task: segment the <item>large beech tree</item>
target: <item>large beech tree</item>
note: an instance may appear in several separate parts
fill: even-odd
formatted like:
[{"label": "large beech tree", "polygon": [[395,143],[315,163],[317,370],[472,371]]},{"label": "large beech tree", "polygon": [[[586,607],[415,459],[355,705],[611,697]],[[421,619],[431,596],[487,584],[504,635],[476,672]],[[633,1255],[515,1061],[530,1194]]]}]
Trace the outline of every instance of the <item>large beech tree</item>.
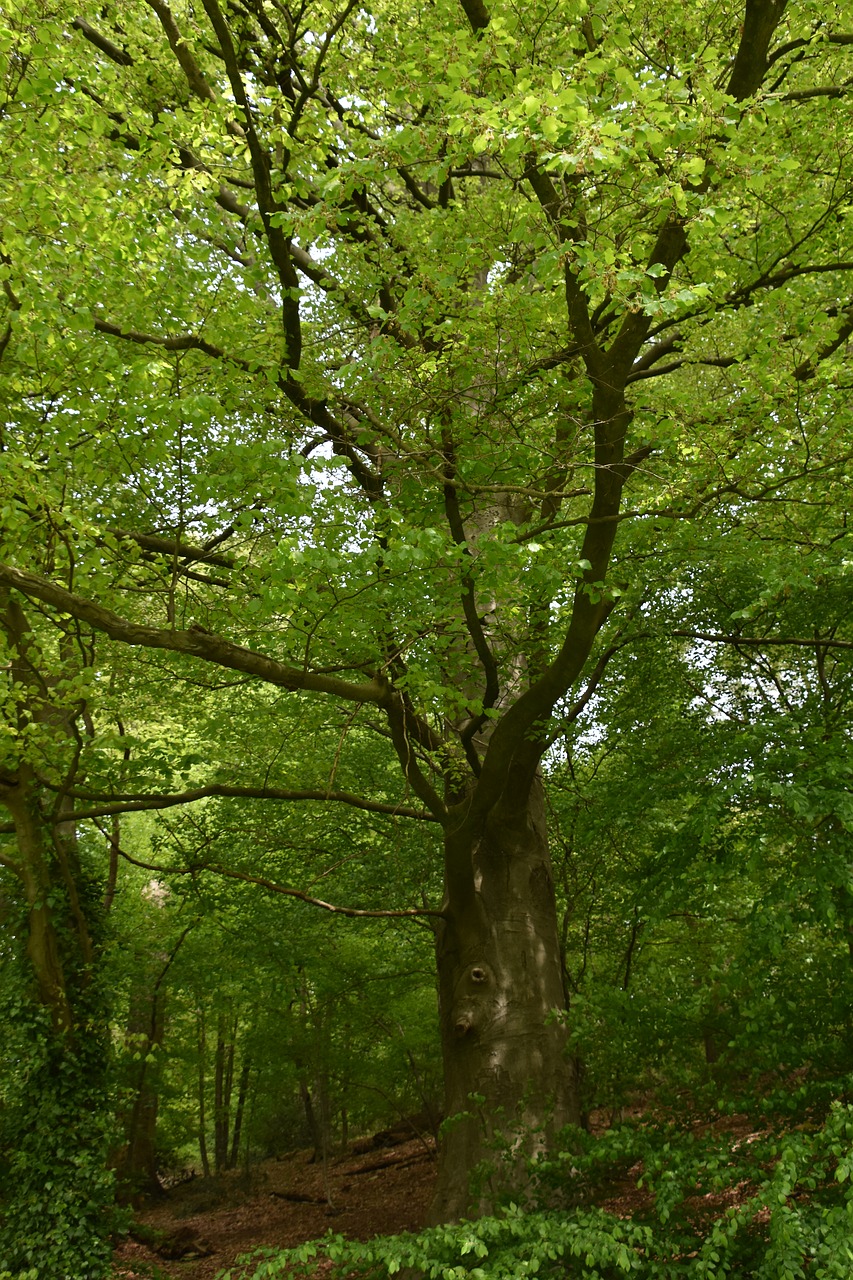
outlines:
[{"label": "large beech tree", "polygon": [[[99,645],[159,651],[174,680],[207,680],[212,666],[277,690],[337,731],[317,776],[251,778],[212,767],[209,786],[308,802],[350,804],[423,821],[444,840],[444,898],[423,910],[434,925],[448,1115],[434,1215],[444,1219],[470,1210],[469,1173],[499,1138],[526,1152],[580,1112],[570,1065],[541,763],[556,735],[585,709],[613,654],[648,618],[656,552],[702,523],[797,509],[844,467],[849,304],[853,34],[833,0],[728,0],[685,7],[669,0],[403,4],[268,0],[109,0],[84,12],[49,3],[6,6],[3,219],[4,554],[0,580],[12,599]],[[21,787],[67,797],[40,808],[44,824],[168,797],[83,789],[80,772],[11,764],[2,782],[13,813]],[[397,766],[357,792],[337,784],[353,728],[375,734]],[[80,751],[97,731],[97,680],[88,686],[91,732],[78,705]],[[24,875],[28,844],[4,863]],[[51,925],[37,896],[30,928]]]}]

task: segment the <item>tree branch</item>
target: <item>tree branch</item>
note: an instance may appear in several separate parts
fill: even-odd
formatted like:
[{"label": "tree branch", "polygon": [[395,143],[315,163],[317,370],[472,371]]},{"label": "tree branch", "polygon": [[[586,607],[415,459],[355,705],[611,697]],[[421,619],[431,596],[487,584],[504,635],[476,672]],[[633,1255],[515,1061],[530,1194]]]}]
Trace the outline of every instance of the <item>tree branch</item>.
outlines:
[{"label": "tree branch", "polygon": [[771,40],[785,12],[787,0],[746,0],[744,18],[739,45],[727,89],[728,94],[737,101],[743,101],[752,96],[760,86],[768,68],[768,52]]},{"label": "tree branch", "polygon": [[392,742],[405,777],[415,793],[435,816],[438,821],[444,821],[447,810],[440,797],[421,770],[414,754],[413,745],[413,738],[409,731],[409,719],[403,697],[397,692],[393,692],[383,705],[387,716]]},{"label": "tree branch", "polygon": [[[368,330],[375,330],[377,322],[369,313],[364,305],[352,297],[338,280],[320,264],[315,261],[305,249],[291,243],[290,248],[291,256],[296,267],[329,296],[339,301],[355,321]],[[411,349],[417,345],[416,341],[402,330],[392,317],[382,321],[382,331],[389,334],[404,348]]]},{"label": "tree branch", "polygon": [[[369,497],[376,499],[381,491],[381,480],[364,461],[350,442],[346,429],[332,414],[326,402],[308,395],[301,384],[292,377],[289,370],[278,378],[278,386],[291,403],[310,421],[323,429],[338,455],[346,458],[354,476]],[[95,320],[94,326],[97,331],[142,345],[148,344],[158,346],[167,351],[198,350],[215,359],[229,362],[251,373],[249,362],[240,357],[231,354],[195,335],[185,335],[169,338],[133,330],[122,330],[119,326],[107,321]],[[358,431],[359,425],[353,418],[352,425]]]},{"label": "tree branch", "polygon": [[240,357],[234,356],[193,334],[184,335],[177,337],[165,337],[133,330],[122,330],[120,326],[106,321],[95,319],[94,326],[96,331],[141,345],[155,345],[169,351],[198,350],[213,358],[230,362],[245,370],[249,371],[249,363]]},{"label": "tree branch", "polygon": [[[602,376],[603,370],[602,352],[596,341],[590,318],[587,299],[572,269],[571,254],[567,253],[564,262],[564,282],[567,311],[572,334],[576,341],[577,351],[583,360],[588,372],[593,379]],[[563,242],[571,242],[583,239],[578,228],[571,225],[567,216],[567,202],[561,198],[550,176],[536,165],[532,157],[526,165],[524,175],[544,212]]]},{"label": "tree branch", "polygon": [[73,21],[71,25],[75,29],[79,30],[86,39],[114,62],[122,66],[132,66],[134,61],[131,55],[119,47],[91,25],[88,21],[78,16]]},{"label": "tree branch", "polygon": [[191,91],[203,101],[216,102],[216,95],[197,63],[186,40],[181,34],[170,8],[163,0],[146,0],[149,6],[156,14],[162,26],[174,54],[183,71]]},{"label": "tree branch", "polygon": [[605,672],[611,658],[620,650],[635,641],[640,637],[632,636],[614,642],[605,649],[589,676],[584,690],[560,718],[560,726],[549,739],[549,744],[556,742],[567,726],[575,722],[589,703]]},{"label": "tree branch", "polygon": [[676,637],[697,639],[714,643],[722,643],[737,646],[764,647],[762,646],[820,648],[853,649],[853,641],[836,640],[817,637],[806,638],[800,637],[748,637],[740,635],[728,635],[687,630],[675,630],[669,633]]},{"label": "tree branch", "polygon": [[[486,720],[485,710],[495,706],[500,692],[498,665],[487,639],[477,608],[471,570],[463,570],[461,585],[461,602],[468,632],[485,677],[485,687],[482,700],[483,713],[473,716],[461,734],[461,740],[475,773],[479,771],[479,761],[471,742]],[[445,512],[451,534],[456,544],[462,549],[466,564],[472,565],[472,557],[465,531],[455,487],[449,483],[444,483]],[[455,472],[451,449],[448,444],[446,453],[447,481],[453,480]]]},{"label": "tree branch", "polygon": [[350,908],[332,904],[266,878],[227,868],[215,863],[206,863],[200,866],[189,868],[173,866],[166,867],[145,862],[131,855],[122,849],[121,856],[131,864],[161,875],[187,875],[194,876],[206,871],[223,877],[258,885],[272,892],[293,898],[332,913],[354,918],[420,918],[425,917],[446,918],[446,912],[425,908],[419,909],[379,910]]},{"label": "tree branch", "polygon": [[0,581],[33,599],[38,599],[63,613],[70,614],[114,639],[128,645],[175,652],[257,677],[267,683],[293,691],[303,690],[328,694],[346,701],[385,705],[389,697],[388,685],[379,679],[358,684],[335,677],[292,667],[196,627],[185,630],[170,630],[134,623],[89,599],[72,592],[36,574],[0,563]]},{"label": "tree branch", "polygon": [[849,79],[839,86],[821,86],[806,90],[795,90],[782,95],[780,100],[784,102],[795,101],[806,101],[817,98],[828,98],[835,99],[842,98],[848,95],[853,87],[853,80]]},{"label": "tree branch", "polygon": [[[349,792],[318,789],[286,789],[257,786],[253,787],[224,784],[211,784],[179,793],[141,794],[120,794],[103,797],[104,803],[60,817],[62,822],[70,822],[122,813],[149,810],[160,810],[196,802],[209,797],[254,799],[271,801],[341,803],[365,811],[429,822],[437,821],[434,815],[397,804],[371,800]],[[74,800],[86,800],[96,802],[102,798],[97,794],[76,790],[69,793]]]},{"label": "tree branch", "polygon": [[842,313],[842,322],[835,338],[823,346],[814,357],[803,362],[794,369],[793,376],[799,381],[806,381],[815,376],[817,367],[843,345],[853,333],[853,302]]},{"label": "tree branch", "polygon": [[136,543],[143,550],[190,562],[200,562],[230,569],[235,567],[234,557],[218,554],[209,548],[196,546],[179,540],[151,534],[145,534],[119,529],[111,529],[111,533],[120,540],[125,540]]},{"label": "tree branch", "polygon": [[[235,101],[243,114],[245,133],[251,159],[256,196],[270,254],[280,282],[282,303],[282,322],[285,340],[287,365],[290,370],[298,370],[301,362],[302,340],[299,300],[299,280],[292,260],[290,236],[282,229],[282,219],[286,214],[273,197],[271,157],[260,141],[255,125],[254,114],[247,95],[231,33],[216,0],[201,0],[219,42],[228,78]],[[283,157],[280,168],[285,172],[289,163],[289,154]]]},{"label": "tree branch", "polygon": [[470,24],[472,30],[476,33],[483,31],[487,28],[491,20],[489,12],[482,0],[460,0],[461,5]]}]

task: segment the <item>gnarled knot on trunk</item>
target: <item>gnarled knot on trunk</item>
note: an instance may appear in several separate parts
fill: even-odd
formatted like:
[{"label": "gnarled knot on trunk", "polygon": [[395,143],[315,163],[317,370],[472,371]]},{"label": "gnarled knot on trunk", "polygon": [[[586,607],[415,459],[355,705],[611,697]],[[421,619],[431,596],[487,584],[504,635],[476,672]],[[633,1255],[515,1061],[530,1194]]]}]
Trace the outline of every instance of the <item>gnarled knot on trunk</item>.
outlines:
[{"label": "gnarled knot on trunk", "polygon": [[482,1024],[484,1013],[488,1021],[488,993],[494,986],[494,973],[484,961],[466,966],[457,984],[453,1028],[456,1038],[461,1039],[477,1031],[478,1025]]}]

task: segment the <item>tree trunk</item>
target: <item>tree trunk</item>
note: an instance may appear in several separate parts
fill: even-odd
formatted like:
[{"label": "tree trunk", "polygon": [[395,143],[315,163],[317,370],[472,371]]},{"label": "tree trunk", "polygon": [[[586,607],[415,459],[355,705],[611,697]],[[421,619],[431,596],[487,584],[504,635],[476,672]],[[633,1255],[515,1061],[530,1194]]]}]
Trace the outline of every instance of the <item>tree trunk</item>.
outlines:
[{"label": "tree trunk", "polygon": [[247,1058],[243,1063],[240,1076],[230,1153],[228,1164],[228,1169],[236,1169],[239,1158],[239,1151],[245,1107],[249,1086],[251,1066],[250,1062]]},{"label": "tree trunk", "polygon": [[340,1139],[338,1148],[340,1156],[346,1156],[349,1148],[349,1133],[348,1110],[345,1106],[340,1109]]},{"label": "tree trunk", "polygon": [[322,1161],[323,1153],[323,1139],[321,1126],[318,1120],[310,1088],[308,1083],[304,1076],[299,1077],[299,1090],[313,1147],[312,1162]]},{"label": "tree trunk", "polygon": [[[527,1182],[526,1160],[548,1148],[555,1132],[568,1123],[580,1123],[580,1103],[576,1079],[566,1055],[567,1029],[559,1014],[565,1011],[557,920],[541,783],[537,777],[527,798],[504,796],[477,832],[461,827],[447,834],[445,917],[436,932],[442,1046],[444,1059],[446,1128],[440,1152],[438,1185],[430,1216],[437,1222],[490,1211],[503,1193],[523,1201]],[[477,1170],[478,1185],[469,1185],[471,1170]]]},{"label": "tree trunk", "polygon": [[13,819],[20,860],[14,867],[23,883],[28,907],[28,927],[27,948],[40,1002],[49,1010],[54,1031],[71,1039],[74,1022],[67,988],[67,983],[54,907],[50,906],[53,886],[48,845],[34,793],[33,773],[27,765],[20,765],[18,786],[4,786],[2,799]]},{"label": "tree trunk", "polygon": [[214,1063],[214,1155],[215,1173],[220,1174],[226,1170],[228,1163],[228,1140],[230,1128],[230,1112],[233,1077],[234,1045],[233,1033],[229,1034],[228,1018],[224,1012],[218,1017],[217,1036]]},{"label": "tree trunk", "polygon": [[[162,1189],[157,1172],[156,1140],[161,1067],[159,1052],[162,1048],[165,1028],[165,997],[155,985],[152,970],[153,964],[149,964],[148,971],[142,973],[140,982],[131,995],[127,1037],[128,1043],[139,1055],[133,1081],[133,1101],[126,1125],[126,1143],[119,1169],[120,1179],[133,1200],[140,1196],[160,1194]],[[162,962],[162,956],[152,957],[152,962]]]},{"label": "tree trunk", "polygon": [[207,1043],[205,1019],[203,1009],[199,1007],[197,1015],[198,1047],[198,1143],[203,1175],[207,1179],[211,1174],[207,1143],[206,1088],[206,1065]]}]

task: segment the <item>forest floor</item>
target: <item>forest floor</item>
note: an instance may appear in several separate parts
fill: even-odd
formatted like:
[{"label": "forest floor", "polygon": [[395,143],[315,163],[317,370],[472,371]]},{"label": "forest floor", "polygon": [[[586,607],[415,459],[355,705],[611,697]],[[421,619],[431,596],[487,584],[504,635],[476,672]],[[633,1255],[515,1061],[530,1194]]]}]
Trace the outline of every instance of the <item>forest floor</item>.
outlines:
[{"label": "forest floor", "polygon": [[358,1240],[422,1228],[436,1177],[434,1142],[426,1137],[329,1161],[325,1174],[321,1164],[312,1163],[310,1150],[255,1165],[248,1180],[241,1171],[210,1179],[197,1178],[177,1186],[136,1213],[133,1233],[115,1251],[114,1280],[210,1280],[249,1251],[266,1246],[293,1247],[332,1231]]},{"label": "forest floor", "polygon": [[[414,1138],[383,1147],[375,1140],[360,1140],[349,1154],[330,1161],[325,1171],[308,1150],[265,1161],[253,1168],[250,1177],[236,1171],[218,1178],[194,1178],[168,1190],[163,1197],[136,1212],[133,1231],[116,1249],[113,1280],[211,1280],[255,1248],[291,1248],[331,1232],[360,1240],[423,1228],[436,1177],[435,1145],[431,1138]],[[649,1193],[636,1187],[639,1166],[614,1177],[596,1196],[597,1205],[620,1217],[629,1217],[641,1205],[648,1207]],[[760,1134],[746,1115],[694,1120],[695,1132],[721,1127],[735,1144],[749,1143]],[[696,1198],[697,1216],[716,1215],[751,1192],[747,1183],[737,1188]],[[594,1129],[606,1127],[603,1115]]]}]

